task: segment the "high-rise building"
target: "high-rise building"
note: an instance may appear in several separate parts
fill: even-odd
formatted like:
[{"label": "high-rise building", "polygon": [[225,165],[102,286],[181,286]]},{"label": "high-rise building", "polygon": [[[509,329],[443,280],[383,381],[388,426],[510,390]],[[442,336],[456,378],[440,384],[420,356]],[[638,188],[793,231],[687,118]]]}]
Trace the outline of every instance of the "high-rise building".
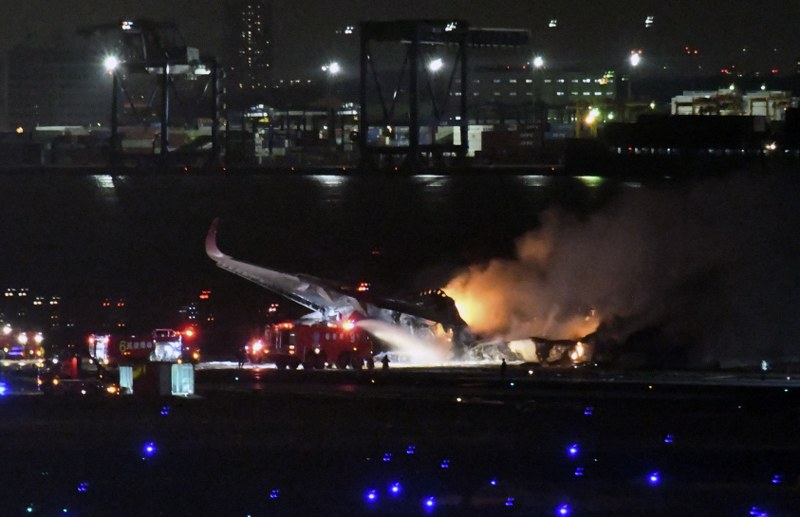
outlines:
[{"label": "high-rise building", "polygon": [[271,58],[272,43],[271,38],[271,0],[229,0],[228,5],[230,23],[233,31],[231,54],[235,53],[231,58],[228,64],[228,92],[233,95],[242,94],[247,97],[267,91],[270,86]]}]

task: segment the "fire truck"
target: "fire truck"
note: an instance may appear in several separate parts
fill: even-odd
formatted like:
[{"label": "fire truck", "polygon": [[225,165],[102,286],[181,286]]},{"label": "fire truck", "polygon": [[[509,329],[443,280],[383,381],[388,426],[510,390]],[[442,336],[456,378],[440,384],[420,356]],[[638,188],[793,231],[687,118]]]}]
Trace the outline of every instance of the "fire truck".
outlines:
[{"label": "fire truck", "polygon": [[41,361],[44,356],[43,337],[42,333],[37,331],[21,331],[14,329],[10,324],[4,323],[0,329],[0,359],[26,360],[35,361]]},{"label": "fire truck", "polygon": [[200,354],[199,350],[190,339],[194,337],[194,330],[188,329],[182,333],[172,329],[155,329],[150,334],[138,336],[134,335],[90,335],[88,339],[89,354],[104,365],[115,365],[145,362],[199,362]]},{"label": "fire truck", "polygon": [[357,369],[374,367],[372,340],[368,334],[356,326],[352,319],[341,322],[305,322],[301,321],[276,323],[267,325],[262,336],[249,342],[244,348],[248,361],[255,363],[274,363],[278,369],[290,368],[295,369],[302,365],[306,369],[322,369],[334,365],[340,369],[350,368]]}]

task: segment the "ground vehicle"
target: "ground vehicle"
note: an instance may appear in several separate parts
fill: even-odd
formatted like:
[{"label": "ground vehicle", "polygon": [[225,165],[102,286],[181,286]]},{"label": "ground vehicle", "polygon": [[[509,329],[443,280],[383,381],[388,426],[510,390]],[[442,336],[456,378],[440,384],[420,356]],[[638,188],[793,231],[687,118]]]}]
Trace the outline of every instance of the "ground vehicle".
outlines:
[{"label": "ground vehicle", "polygon": [[107,365],[111,364],[115,365],[140,362],[195,362],[199,360],[200,354],[199,349],[188,339],[184,341],[184,335],[188,338],[195,336],[192,330],[182,333],[172,329],[155,329],[150,334],[140,335],[89,335],[88,342],[90,355],[102,363]]},{"label": "ground vehicle", "polygon": [[108,372],[99,362],[85,352],[68,356],[55,357],[47,362],[47,366],[39,374],[38,382],[40,391],[46,395],[80,395],[87,396],[110,395],[119,395],[121,391],[115,377]]},{"label": "ground vehicle", "polygon": [[42,333],[34,331],[19,331],[13,328],[8,324],[4,324],[0,330],[0,359],[26,360],[39,361],[43,358],[44,354],[43,342],[44,340]]},{"label": "ground vehicle", "polygon": [[374,367],[372,340],[368,334],[355,326],[353,320],[346,320],[338,323],[321,321],[305,322],[301,320],[297,322],[285,322],[267,325],[263,336],[250,342],[244,349],[248,360],[255,363],[272,362],[280,369],[288,367],[294,369],[302,364],[305,369],[321,369],[331,365],[344,370],[349,366],[355,369],[359,369],[366,365],[369,369]]}]

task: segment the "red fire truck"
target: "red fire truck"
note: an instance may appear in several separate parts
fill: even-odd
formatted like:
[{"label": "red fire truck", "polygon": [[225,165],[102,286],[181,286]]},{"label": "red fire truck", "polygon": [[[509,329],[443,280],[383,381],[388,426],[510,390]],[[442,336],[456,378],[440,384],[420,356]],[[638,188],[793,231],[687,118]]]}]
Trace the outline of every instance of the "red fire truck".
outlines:
[{"label": "red fire truck", "polygon": [[3,324],[0,327],[0,359],[11,359],[23,361],[41,361],[44,356],[43,337],[42,332],[32,331],[20,331],[15,329],[9,324]]},{"label": "red fire truck", "polygon": [[199,349],[193,345],[194,330],[188,329],[182,333],[172,329],[155,329],[150,334],[142,335],[89,335],[88,342],[90,355],[105,365],[116,365],[143,362],[199,362],[200,354]]},{"label": "red fire truck", "polygon": [[329,322],[285,322],[267,325],[262,337],[253,340],[245,346],[248,361],[256,363],[274,363],[278,369],[290,368],[295,369],[302,364],[305,369],[321,369],[334,365],[340,369],[350,368],[359,369],[365,366],[371,369],[374,365],[372,340],[368,334],[355,326],[352,320],[337,323]]}]

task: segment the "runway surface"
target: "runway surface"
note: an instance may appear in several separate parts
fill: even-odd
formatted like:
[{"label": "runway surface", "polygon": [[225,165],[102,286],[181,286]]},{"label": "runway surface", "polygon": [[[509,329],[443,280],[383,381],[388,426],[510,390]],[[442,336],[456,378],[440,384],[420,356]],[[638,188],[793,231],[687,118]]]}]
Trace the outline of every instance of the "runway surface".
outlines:
[{"label": "runway surface", "polygon": [[6,480],[0,487],[6,515],[482,515],[794,515],[800,504],[799,393],[793,376],[738,374],[729,379],[722,374],[600,372],[592,369],[547,370],[512,364],[504,376],[496,365],[450,368],[391,368],[387,371],[281,371],[219,363],[197,369],[195,397],[144,397],[89,398],[10,396],[0,398],[0,423]]}]

